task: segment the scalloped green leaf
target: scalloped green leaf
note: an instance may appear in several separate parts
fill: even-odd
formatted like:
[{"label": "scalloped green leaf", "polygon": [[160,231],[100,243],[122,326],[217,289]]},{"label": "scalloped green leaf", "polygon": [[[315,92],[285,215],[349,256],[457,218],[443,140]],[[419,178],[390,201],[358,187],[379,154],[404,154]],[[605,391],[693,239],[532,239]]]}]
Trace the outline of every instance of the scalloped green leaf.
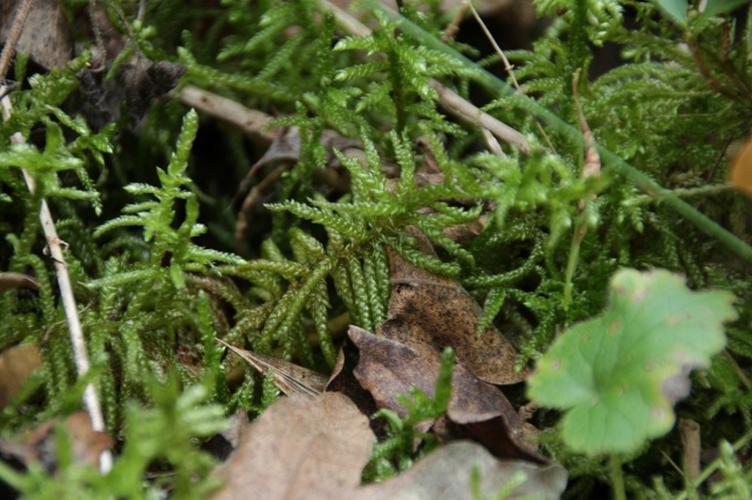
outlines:
[{"label": "scalloped green leaf", "polygon": [[648,440],[666,434],[674,424],[673,404],[689,393],[689,374],[692,369],[708,367],[712,356],[725,346],[723,323],[736,318],[732,294],[721,291],[694,292],[688,289],[681,277],[664,270],[641,272],[629,268],[615,273],[611,280],[609,304],[599,316],[575,325],[558,338],[538,363],[535,374],[528,380],[528,394],[538,404],[563,410],[562,437],[570,449],[592,455],[602,453],[627,453],[637,449]]}]

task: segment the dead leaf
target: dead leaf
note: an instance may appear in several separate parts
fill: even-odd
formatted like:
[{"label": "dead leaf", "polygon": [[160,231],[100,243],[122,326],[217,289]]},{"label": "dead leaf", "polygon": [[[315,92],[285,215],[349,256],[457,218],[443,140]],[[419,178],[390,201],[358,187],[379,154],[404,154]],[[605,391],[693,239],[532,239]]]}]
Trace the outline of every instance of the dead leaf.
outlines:
[{"label": "dead leaf", "polygon": [[[33,4],[24,24],[23,30],[15,48],[17,52],[23,52],[29,54],[32,60],[46,69],[59,68],[71,59],[73,48],[73,42],[69,25],[61,4],[60,0],[33,0]],[[0,4],[0,42],[5,43],[15,18],[15,13],[21,1],[3,0]]]},{"label": "dead leaf", "polygon": [[15,396],[32,373],[40,366],[42,361],[39,349],[36,344],[23,344],[6,349],[0,355],[0,408],[5,407]]},{"label": "dead leaf", "polygon": [[481,380],[494,384],[513,384],[524,380],[526,372],[517,373],[514,368],[517,352],[493,325],[479,337],[475,332],[482,310],[470,294],[458,283],[451,279],[439,276],[410,264],[395,252],[390,249],[389,254],[392,289],[387,319],[376,332],[387,338],[397,341],[421,351],[427,346],[437,353],[447,346],[454,348],[459,362]]},{"label": "dead leaf", "polygon": [[[362,487],[353,495],[346,497],[353,500],[379,500],[383,499],[398,500],[431,500],[439,498],[456,500],[482,498],[495,498],[501,489],[511,480],[521,482],[504,499],[526,498],[559,499],[567,484],[567,471],[558,464],[541,466],[522,461],[500,461],[488,453],[482,446],[466,441],[456,441],[436,450],[417,463],[412,468],[396,477],[385,482]],[[473,494],[471,478],[474,472],[479,476],[480,497]]]},{"label": "dead leaf", "polygon": [[736,188],[740,190],[745,191],[749,194],[752,194],[752,138],[750,138],[740,148],[733,161],[729,177],[729,182]]},{"label": "dead leaf", "polygon": [[39,290],[39,283],[32,277],[22,273],[10,272],[0,272],[0,293],[4,292],[11,289],[20,288],[26,288],[35,290]]},{"label": "dead leaf", "polygon": [[[379,408],[376,404],[371,394],[366,390],[362,386],[356,379],[354,375],[354,371],[357,365],[358,353],[356,347],[351,342],[346,339],[339,352],[334,369],[324,389],[328,392],[337,392],[342,394],[349,398],[359,409],[364,415],[373,415]],[[381,436],[384,428],[383,422],[379,419],[370,419],[371,429],[379,436]]]},{"label": "dead leaf", "polygon": [[271,372],[274,383],[287,396],[299,395],[309,398],[314,398],[324,391],[328,377],[285,360],[263,355],[235,347],[218,338],[217,340],[246,361],[257,370],[262,373]]},{"label": "dead leaf", "polygon": [[[90,417],[83,411],[77,411],[66,418],[61,427],[67,434],[73,457],[75,463],[91,465],[91,467],[98,468],[100,455],[105,450],[111,448],[114,444],[113,438],[106,433],[92,430]],[[49,471],[54,471],[57,465],[55,461],[57,454],[56,448],[57,440],[53,431],[57,420],[49,420],[16,441],[10,440],[0,442],[0,452],[15,457],[25,464],[32,462],[39,462]]]},{"label": "dead leaf", "polygon": [[112,447],[114,440],[106,433],[93,430],[89,415],[83,411],[78,411],[69,416],[65,422],[65,428],[68,433],[69,439],[72,446],[74,460],[81,463],[85,463],[93,467],[98,468],[99,464],[99,457],[104,450]]},{"label": "dead leaf", "polygon": [[[524,422],[499,389],[478,379],[461,364],[456,363],[452,380],[452,394],[446,415],[453,425],[448,431],[453,434],[475,439],[486,446],[495,455],[506,458],[519,458],[545,463],[546,459],[537,453],[535,446],[525,441]],[[347,333],[359,350],[359,362],[353,373],[362,386],[369,391],[380,408],[389,408],[402,416],[406,416],[406,409],[396,400],[399,395],[407,394],[412,387],[433,396],[440,366],[440,355],[420,344],[415,347],[376,335],[352,325]],[[427,422],[426,428],[420,430],[427,430],[432,422]]]},{"label": "dead leaf", "polygon": [[269,407],[258,419],[248,426],[241,439],[240,445],[227,462],[219,468],[217,474],[224,482],[223,488],[213,496],[214,500],[257,498],[265,500],[315,498],[349,498],[342,493],[353,490],[360,484],[361,470],[369,460],[374,440],[367,417],[360,413],[353,403],[343,395],[334,392],[322,394],[313,399],[298,397],[282,398]]}]

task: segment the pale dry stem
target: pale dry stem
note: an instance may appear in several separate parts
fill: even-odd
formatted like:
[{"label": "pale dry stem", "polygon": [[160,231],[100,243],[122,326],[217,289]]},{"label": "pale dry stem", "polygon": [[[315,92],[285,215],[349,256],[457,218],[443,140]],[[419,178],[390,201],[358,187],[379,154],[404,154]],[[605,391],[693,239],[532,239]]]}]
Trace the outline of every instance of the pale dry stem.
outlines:
[{"label": "pale dry stem", "polygon": [[213,117],[226,122],[236,127],[249,136],[261,139],[266,142],[272,142],[277,136],[279,131],[266,129],[272,121],[272,117],[260,111],[248,108],[235,101],[191,85],[188,85],[180,90],[179,95],[180,100],[186,105],[197,109]]},{"label": "pale dry stem", "polygon": [[[77,370],[80,379],[88,373],[90,366],[83,333],[62,247],[48,204],[43,197],[40,209],[40,220],[55,270],[68,326]],[[3,80],[30,9],[32,0],[24,0],[18,10],[2,53],[0,57],[0,80]],[[101,407],[94,385],[88,382],[83,393],[84,405],[89,416],[94,431],[104,432],[105,428]],[[3,118],[6,122],[11,117],[13,110],[10,98],[6,93],[6,85],[0,83],[0,95],[4,96],[0,101]],[[112,469],[112,456],[110,450],[104,450],[100,456],[100,471],[104,474]],[[22,173],[29,192],[34,194],[36,187],[35,180],[27,170],[22,168]],[[24,144],[26,139],[17,131],[11,137],[12,144]]]}]

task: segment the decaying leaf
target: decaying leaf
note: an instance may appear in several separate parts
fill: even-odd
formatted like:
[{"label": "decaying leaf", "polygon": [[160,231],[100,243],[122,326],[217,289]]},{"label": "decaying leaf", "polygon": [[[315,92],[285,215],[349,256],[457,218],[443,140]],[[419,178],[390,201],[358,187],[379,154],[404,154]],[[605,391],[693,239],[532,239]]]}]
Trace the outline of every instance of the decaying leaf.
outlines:
[{"label": "decaying leaf", "polygon": [[31,374],[40,366],[42,361],[38,346],[35,344],[23,344],[6,349],[0,355],[0,408],[8,404],[21,388]]},{"label": "decaying leaf", "polygon": [[219,468],[218,474],[225,486],[212,498],[216,499],[231,499],[262,498],[266,500],[314,498],[349,498],[342,493],[353,491],[360,483],[361,471],[369,459],[374,439],[367,419],[350,400],[341,394],[332,392],[322,394],[313,399],[297,397],[283,398],[273,404],[255,421],[249,425],[241,438],[240,445],[227,462]]},{"label": "decaying leaf", "polygon": [[38,282],[30,276],[22,273],[10,272],[0,272],[0,293],[4,292],[11,289],[20,288],[27,288],[35,290],[39,288]]},{"label": "decaying leaf", "polygon": [[[558,499],[566,487],[567,481],[567,471],[559,465],[540,466],[522,461],[500,461],[487,452],[482,446],[466,441],[458,441],[449,444],[433,452],[402,474],[385,482],[361,487],[356,494],[347,498],[355,500],[385,499],[396,500],[414,500],[496,498],[500,491],[507,493],[503,498],[512,499],[525,498]],[[473,491],[473,474],[478,478],[476,495]]]},{"label": "decaying leaf", "polygon": [[262,373],[271,372],[274,383],[287,396],[299,395],[311,398],[315,397],[324,391],[328,378],[318,373],[285,360],[263,355],[235,347],[217,338],[217,340],[246,361],[257,370]]},{"label": "decaying leaf", "polygon": [[[23,30],[15,48],[17,52],[23,52],[29,54],[32,60],[46,69],[58,68],[62,66],[72,58],[73,44],[70,27],[59,0],[34,0],[24,25]],[[15,12],[22,1],[4,0],[0,4],[0,42],[4,44],[15,18]]]},{"label": "decaying leaf", "polygon": [[722,323],[736,318],[732,294],[719,291],[691,292],[680,277],[663,270],[644,272],[626,269],[617,273],[611,280],[609,306],[596,317],[576,325],[560,336],[540,360],[528,384],[530,397],[542,405],[566,410],[562,431],[565,442],[575,451],[589,453],[627,453],[635,450],[647,440],[665,434],[674,424],[673,404],[688,394],[690,370],[710,365],[710,357],[720,351],[725,344]]},{"label": "decaying leaf", "polygon": [[377,331],[380,335],[412,347],[419,352],[429,348],[438,354],[445,347],[450,346],[455,350],[458,361],[478,378],[492,384],[511,384],[519,382],[525,378],[525,372],[519,373],[515,371],[516,350],[493,325],[479,337],[475,332],[482,310],[470,294],[457,282],[421,269],[407,262],[394,251],[389,251],[392,290],[387,319]]},{"label": "decaying leaf", "polygon": [[752,195],[752,138],[749,138],[742,146],[737,153],[731,167],[729,178],[730,183],[736,188]]},{"label": "decaying leaf", "polygon": [[[380,408],[389,408],[404,417],[406,410],[397,400],[398,396],[408,393],[411,388],[416,388],[429,395],[433,395],[440,365],[440,354],[419,344],[415,348],[397,341],[378,336],[352,325],[347,333],[360,352],[358,364],[354,371],[355,376],[362,386],[369,391]],[[525,441],[523,429],[524,423],[499,389],[478,379],[459,362],[455,367],[452,380],[452,394],[446,416],[461,435],[477,439],[496,455],[507,458],[520,458],[542,462],[546,461],[535,450],[534,446]]]},{"label": "decaying leaf", "polygon": [[[72,457],[75,463],[84,464],[97,468],[99,464],[99,457],[103,451],[113,446],[114,440],[106,433],[92,430],[90,417],[83,411],[77,411],[66,418],[61,425],[63,430],[67,435],[67,440],[71,447]],[[40,462],[47,470],[52,471],[56,468],[57,440],[53,431],[58,421],[51,420],[44,423],[18,440],[0,441],[0,453],[7,456],[13,456],[25,464],[32,462]]]},{"label": "decaying leaf", "polygon": [[[356,348],[347,341],[345,341],[338,354],[337,360],[331,376],[327,382],[325,390],[329,392],[337,392],[342,394],[349,398],[359,409],[364,415],[374,415],[379,409],[370,393],[360,385],[354,375],[354,371],[357,365],[356,356],[350,355]],[[378,435],[383,423],[382,419],[371,419],[371,427]]]},{"label": "decaying leaf", "polygon": [[122,66],[115,79],[106,79],[106,73],[101,68],[85,69],[79,74],[80,86],[71,102],[71,106],[84,115],[92,129],[99,130],[107,124],[120,118],[123,112],[127,112],[129,123],[135,131],[140,127],[144,116],[152,101],[164,95],[174,88],[185,71],[185,66],[167,61],[152,61],[141,55],[136,55]]}]

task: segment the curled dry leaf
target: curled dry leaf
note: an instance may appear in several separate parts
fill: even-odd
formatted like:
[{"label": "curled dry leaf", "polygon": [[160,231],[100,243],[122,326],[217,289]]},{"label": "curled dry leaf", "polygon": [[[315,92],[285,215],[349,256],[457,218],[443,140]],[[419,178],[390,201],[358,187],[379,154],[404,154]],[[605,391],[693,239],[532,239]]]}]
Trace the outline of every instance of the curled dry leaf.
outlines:
[{"label": "curled dry leaf", "polygon": [[27,288],[35,290],[39,289],[39,283],[31,277],[25,274],[13,272],[0,272],[0,293],[4,292],[11,289],[20,288]]},{"label": "curled dry leaf", "polygon": [[378,330],[380,335],[412,347],[419,352],[430,349],[439,354],[444,347],[450,346],[455,350],[458,361],[478,378],[492,384],[513,384],[525,379],[525,372],[517,373],[514,368],[517,353],[511,343],[493,326],[479,336],[475,334],[482,310],[472,296],[456,281],[432,273],[410,264],[393,250],[389,254],[392,289],[387,318]]},{"label": "curled dry leaf", "polygon": [[[59,0],[34,0],[15,48],[17,52],[23,52],[29,54],[32,60],[46,69],[61,67],[70,60],[73,50],[73,43],[70,27]],[[0,4],[0,41],[3,45],[10,32],[15,17],[15,13],[22,2],[11,0],[3,0]]]},{"label": "curled dry leaf", "polygon": [[322,394],[313,399],[294,397],[280,399],[268,408],[258,419],[248,426],[237,449],[227,462],[220,467],[216,474],[225,482],[223,488],[213,496],[215,500],[255,498],[262,498],[266,500],[312,498],[351,498],[346,493],[352,492],[360,484],[361,470],[369,460],[374,440],[367,418],[346,396],[334,392]]},{"label": "curled dry leaf", "polygon": [[[394,500],[430,500],[441,498],[458,500],[481,498],[495,498],[502,489],[509,493],[503,497],[508,499],[527,498],[558,499],[566,487],[567,481],[567,471],[558,464],[541,466],[522,461],[500,461],[487,452],[482,446],[466,441],[457,441],[441,448],[428,455],[403,474],[382,483],[361,487],[356,494],[347,498],[355,500],[387,499]],[[480,495],[473,494],[473,473],[478,477],[478,487]]]},{"label": "curled dry leaf", "polygon": [[42,361],[38,346],[34,344],[23,344],[6,349],[0,355],[0,408],[5,407],[18,392],[29,377],[41,364]]},{"label": "curled dry leaf", "polygon": [[[492,453],[505,458],[520,458],[542,462],[546,462],[525,439],[524,423],[499,389],[480,380],[459,363],[455,367],[452,380],[452,393],[447,412],[450,423],[450,433],[472,438],[484,444]],[[419,344],[414,347],[376,335],[352,325],[347,333],[360,352],[358,364],[354,371],[355,376],[362,386],[370,392],[379,407],[388,408],[404,416],[407,410],[397,401],[397,396],[408,393],[412,387],[433,396],[440,366],[440,357],[438,353]]]},{"label": "curled dry leaf", "polygon": [[246,361],[257,370],[262,373],[271,372],[274,383],[287,396],[299,395],[304,397],[313,398],[323,392],[327,382],[327,377],[316,372],[292,363],[286,360],[263,355],[235,347],[217,338],[217,340]]}]

